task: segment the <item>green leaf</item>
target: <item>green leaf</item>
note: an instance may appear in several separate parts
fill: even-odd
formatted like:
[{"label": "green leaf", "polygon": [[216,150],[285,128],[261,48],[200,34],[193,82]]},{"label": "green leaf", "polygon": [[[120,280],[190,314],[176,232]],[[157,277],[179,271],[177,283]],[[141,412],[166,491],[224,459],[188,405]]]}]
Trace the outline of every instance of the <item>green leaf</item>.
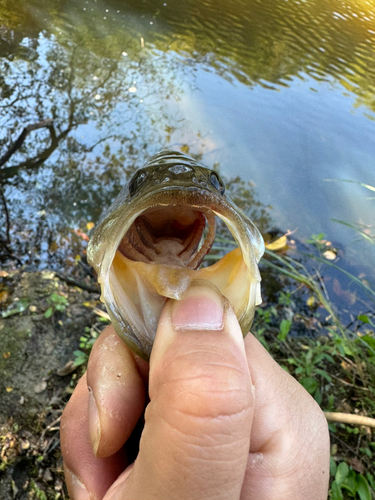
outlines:
[{"label": "green leaf", "polygon": [[298,366],[298,365],[297,361],[293,358],[288,358],[287,361],[288,363],[293,365]]},{"label": "green leaf", "polygon": [[331,500],[344,500],[343,493],[342,495],[341,489],[339,485],[336,481],[334,481],[331,486]]},{"label": "green leaf", "polygon": [[332,377],[324,370],[317,368],[315,370],[316,374],[320,375],[324,378],[330,383],[332,382]]},{"label": "green leaf", "polygon": [[323,354],[324,359],[325,359],[330,362],[334,364],[335,362],[335,361],[332,356],[326,353]]},{"label": "green leaf", "polygon": [[290,330],[291,324],[292,324],[290,320],[283,319],[280,324],[280,332],[277,337],[278,339],[282,341],[285,340]]},{"label": "green leaf", "polygon": [[367,343],[371,348],[375,349],[375,338],[373,336],[367,335],[363,335],[365,336],[361,337],[361,340]]},{"label": "green leaf", "polygon": [[315,392],[319,385],[317,381],[312,377],[305,377],[299,380],[299,381],[302,386],[312,395]]},{"label": "green leaf", "polygon": [[353,496],[355,496],[357,489],[357,482],[356,477],[357,479],[357,475],[354,470],[350,470],[348,475],[345,479],[343,483],[341,484],[341,488],[344,489],[344,488],[350,492]]},{"label": "green leaf", "polygon": [[371,473],[367,472],[366,474],[366,478],[370,486],[374,491],[375,489],[375,479],[373,475]]},{"label": "green leaf", "polygon": [[357,474],[357,493],[360,498],[360,500],[371,500],[371,492],[370,487],[366,478],[362,475]]},{"label": "green leaf", "polygon": [[53,308],[51,307],[49,307],[45,312],[44,314],[45,318],[50,318],[52,316],[53,312]]},{"label": "green leaf", "polygon": [[346,462],[342,462],[338,465],[335,477],[335,481],[340,485],[343,483],[348,476],[349,474],[349,467],[347,463]]},{"label": "green leaf", "polygon": [[313,398],[314,396],[315,401],[317,402],[319,406],[321,406],[322,400],[322,396],[319,386],[314,393]]},{"label": "green leaf", "polygon": [[362,314],[357,317],[358,320],[364,323],[370,323],[370,321],[367,315],[366,314]]},{"label": "green leaf", "polygon": [[80,366],[85,363],[88,359],[88,356],[83,352],[79,350],[75,350],[73,353],[74,357],[74,366]]},{"label": "green leaf", "polygon": [[330,474],[331,476],[335,476],[337,468],[336,462],[332,456],[330,458]]}]

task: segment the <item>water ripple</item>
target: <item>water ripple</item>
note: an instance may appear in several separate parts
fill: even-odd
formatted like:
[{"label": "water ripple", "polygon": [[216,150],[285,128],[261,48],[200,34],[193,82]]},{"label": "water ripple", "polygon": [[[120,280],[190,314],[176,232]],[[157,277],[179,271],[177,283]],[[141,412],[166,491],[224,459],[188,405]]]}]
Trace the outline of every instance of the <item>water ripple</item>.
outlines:
[{"label": "water ripple", "polygon": [[375,73],[375,7],[372,3],[353,0],[314,0],[310,1],[270,0],[233,0],[229,2],[206,0],[199,3],[191,0],[180,6],[174,1],[168,3],[169,9],[163,12],[163,19],[168,29],[155,34],[154,42],[166,40],[172,32],[176,43],[173,48],[184,46],[188,52],[195,51],[196,58],[217,69],[222,74],[230,74],[244,83],[265,85],[274,88],[280,85],[287,85],[291,76],[306,75],[319,81],[333,78],[340,82],[347,81],[357,94],[360,100],[375,109],[374,100],[370,94],[374,91]]}]

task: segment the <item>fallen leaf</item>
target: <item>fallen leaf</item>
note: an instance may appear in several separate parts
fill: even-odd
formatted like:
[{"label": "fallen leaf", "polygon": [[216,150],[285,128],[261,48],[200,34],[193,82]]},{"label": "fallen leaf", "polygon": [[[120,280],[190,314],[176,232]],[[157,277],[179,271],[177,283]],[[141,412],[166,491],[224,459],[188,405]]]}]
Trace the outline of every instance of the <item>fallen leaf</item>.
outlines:
[{"label": "fallen leaf", "polygon": [[9,293],[8,292],[4,290],[5,291],[0,292],[0,303],[2,303],[6,302],[9,296]]},{"label": "fallen leaf", "polygon": [[35,313],[37,311],[37,307],[34,305],[30,305],[29,307],[29,311],[33,313]]},{"label": "fallen leaf", "polygon": [[9,393],[13,391],[13,388],[11,387],[6,387],[6,391]]},{"label": "fallen leaf", "polygon": [[1,278],[9,276],[9,273],[3,270],[0,270],[0,276]]},{"label": "fallen leaf", "polygon": [[30,448],[30,442],[26,439],[20,441],[20,445],[21,449],[25,451],[26,450]]},{"label": "fallen leaf", "polygon": [[75,365],[73,360],[69,360],[64,366],[58,370],[56,371],[57,375],[62,377],[70,374],[74,372],[78,367]]},{"label": "fallen leaf", "polygon": [[86,228],[89,230],[93,229],[95,225],[93,222],[89,222],[86,224]]},{"label": "fallen leaf", "polygon": [[4,352],[3,355],[4,358],[7,359],[9,358],[11,354],[9,350],[8,352]]},{"label": "fallen leaf", "polygon": [[55,276],[55,273],[52,271],[42,271],[42,279],[52,280]]},{"label": "fallen leaf", "polygon": [[21,313],[28,307],[28,299],[19,299],[21,300],[17,300],[12,304],[6,310],[2,312],[2,317],[5,318],[9,317],[9,316]]},{"label": "fallen leaf", "polygon": [[51,252],[55,252],[59,247],[56,241],[52,241],[49,247],[49,251]]},{"label": "fallen leaf", "polygon": [[267,249],[275,251],[280,250],[286,247],[287,245],[287,239],[286,235],[284,235],[274,241],[265,245]]},{"label": "fallen leaf", "polygon": [[361,474],[364,474],[365,472],[365,468],[364,464],[357,458],[355,457],[348,459],[349,463],[355,471]]},{"label": "fallen leaf", "polygon": [[42,393],[47,387],[47,383],[45,380],[34,386],[34,392],[37,394]]},{"label": "fallen leaf", "polygon": [[314,296],[311,296],[307,299],[306,303],[308,306],[312,308],[313,307],[316,305],[316,300]]},{"label": "fallen leaf", "polygon": [[92,301],[86,301],[83,303],[83,307],[84,306],[88,308],[95,308],[97,305],[99,301],[95,300],[90,300]]},{"label": "fallen leaf", "polygon": [[86,241],[89,241],[89,239],[88,235],[79,229],[74,229],[74,233],[81,238]]},{"label": "fallen leaf", "polygon": [[328,250],[324,252],[323,255],[327,260],[335,260],[337,258],[337,254],[333,251],[332,250]]},{"label": "fallen leaf", "polygon": [[44,473],[43,476],[43,481],[48,482],[46,483],[53,481],[54,478],[49,468],[47,468]]}]

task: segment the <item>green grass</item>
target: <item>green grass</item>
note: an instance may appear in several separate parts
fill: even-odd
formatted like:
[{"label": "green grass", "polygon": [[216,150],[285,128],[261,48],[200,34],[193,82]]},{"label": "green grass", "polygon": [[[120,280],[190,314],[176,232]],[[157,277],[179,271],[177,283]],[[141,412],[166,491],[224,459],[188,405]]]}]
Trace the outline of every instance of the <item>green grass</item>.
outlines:
[{"label": "green grass", "polygon": [[[324,411],[345,413],[375,417],[375,321],[366,308],[355,318],[350,327],[344,324],[339,311],[329,298],[321,270],[338,272],[352,284],[358,287],[374,306],[375,290],[367,281],[353,275],[335,263],[324,258],[323,253],[327,248],[321,234],[307,242],[307,252],[294,252],[295,257],[289,257],[288,252],[281,254],[267,249],[260,265],[263,282],[264,303],[257,309],[253,325],[251,329],[281,366],[298,380],[315,399]],[[344,500],[349,499],[370,500],[375,498],[375,439],[369,427],[329,422],[331,440],[331,470],[329,500]],[[218,237],[216,250],[229,246],[234,242],[226,238]],[[277,283],[276,291],[267,295],[267,290]]]}]

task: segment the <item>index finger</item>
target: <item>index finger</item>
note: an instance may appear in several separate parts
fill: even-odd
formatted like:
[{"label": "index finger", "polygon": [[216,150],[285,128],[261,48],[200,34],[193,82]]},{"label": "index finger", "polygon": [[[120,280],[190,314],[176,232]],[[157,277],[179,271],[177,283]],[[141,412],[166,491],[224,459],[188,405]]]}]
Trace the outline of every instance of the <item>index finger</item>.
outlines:
[{"label": "index finger", "polygon": [[146,394],[146,385],[148,374],[148,363],[138,358],[116,334],[114,328],[111,326],[106,328],[94,345],[90,357],[87,370],[87,383],[89,391],[89,415],[90,433],[95,455],[99,457],[107,457],[118,451],[128,439],[144,410]]},{"label": "index finger", "polygon": [[144,410],[148,364],[135,358],[124,343],[115,334],[113,327],[108,327],[101,335],[94,345],[90,358],[88,370],[77,386],[63,414],[61,425],[61,445],[64,461],[67,485],[72,498],[88,498],[87,493],[93,498],[101,499],[109,487],[128,464],[122,448],[138,421]]}]

